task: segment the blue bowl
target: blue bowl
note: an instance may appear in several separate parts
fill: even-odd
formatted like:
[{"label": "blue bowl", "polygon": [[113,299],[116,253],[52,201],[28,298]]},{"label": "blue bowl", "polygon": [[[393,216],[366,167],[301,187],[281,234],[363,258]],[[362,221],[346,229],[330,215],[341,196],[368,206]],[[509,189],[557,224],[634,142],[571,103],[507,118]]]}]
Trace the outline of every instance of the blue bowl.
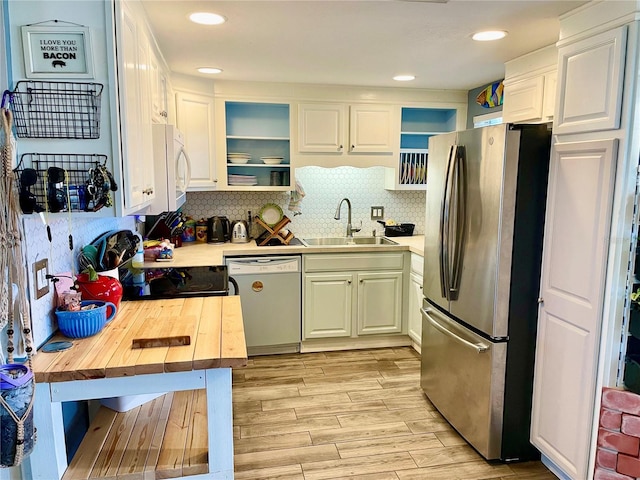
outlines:
[{"label": "blue bowl", "polygon": [[[89,305],[94,305],[97,307],[87,310],[71,311],[61,310],[59,306],[55,311],[58,322],[58,326],[62,334],[69,338],[85,338],[97,334],[104,328],[105,324],[113,318],[117,312],[117,308],[112,302],[96,301],[90,300],[81,302],[82,307]],[[107,318],[107,307],[110,307],[111,313]]]}]

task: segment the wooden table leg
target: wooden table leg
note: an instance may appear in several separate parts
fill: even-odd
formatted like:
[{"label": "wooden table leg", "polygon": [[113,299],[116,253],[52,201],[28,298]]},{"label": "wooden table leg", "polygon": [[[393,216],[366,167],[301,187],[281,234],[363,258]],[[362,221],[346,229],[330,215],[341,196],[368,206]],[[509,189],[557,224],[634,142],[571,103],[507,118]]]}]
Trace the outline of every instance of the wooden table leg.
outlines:
[{"label": "wooden table leg", "polygon": [[232,398],[231,393],[232,383],[231,368],[218,368],[206,370],[205,375],[207,404],[209,461],[209,471],[213,479],[230,480],[234,479],[233,464],[233,427]]},{"label": "wooden table leg", "polygon": [[66,447],[62,411],[62,402],[51,402],[51,384],[45,383],[38,383],[35,390],[34,413],[34,424],[37,431],[37,440],[33,451],[26,461],[30,465],[31,475],[22,478],[31,478],[35,480],[59,480],[63,475],[67,467]]}]

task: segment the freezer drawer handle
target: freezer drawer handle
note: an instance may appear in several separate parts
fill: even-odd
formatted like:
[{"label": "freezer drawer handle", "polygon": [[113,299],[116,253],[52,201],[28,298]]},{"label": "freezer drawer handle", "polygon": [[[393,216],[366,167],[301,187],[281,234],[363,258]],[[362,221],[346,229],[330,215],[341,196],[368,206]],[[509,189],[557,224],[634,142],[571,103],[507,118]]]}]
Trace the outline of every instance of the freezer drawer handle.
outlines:
[{"label": "freezer drawer handle", "polygon": [[475,350],[478,354],[486,352],[489,350],[489,346],[481,343],[473,343],[461,337],[448,329],[436,321],[433,317],[429,315],[429,312],[434,311],[431,309],[422,309],[425,316],[432,326],[438,330],[442,333],[451,337],[460,343],[470,348]]}]

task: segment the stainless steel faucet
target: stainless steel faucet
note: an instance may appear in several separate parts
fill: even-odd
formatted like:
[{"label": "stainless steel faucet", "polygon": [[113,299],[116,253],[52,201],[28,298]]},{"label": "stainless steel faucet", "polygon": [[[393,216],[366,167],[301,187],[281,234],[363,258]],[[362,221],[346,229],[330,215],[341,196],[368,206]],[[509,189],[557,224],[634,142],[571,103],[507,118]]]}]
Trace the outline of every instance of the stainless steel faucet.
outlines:
[{"label": "stainless steel faucet", "polygon": [[358,232],[362,229],[360,228],[354,228],[352,225],[352,209],[350,200],[347,198],[343,198],[339,203],[334,216],[334,220],[340,220],[340,216],[342,203],[346,201],[348,209],[348,216],[346,230],[346,237],[353,238],[353,233]]}]

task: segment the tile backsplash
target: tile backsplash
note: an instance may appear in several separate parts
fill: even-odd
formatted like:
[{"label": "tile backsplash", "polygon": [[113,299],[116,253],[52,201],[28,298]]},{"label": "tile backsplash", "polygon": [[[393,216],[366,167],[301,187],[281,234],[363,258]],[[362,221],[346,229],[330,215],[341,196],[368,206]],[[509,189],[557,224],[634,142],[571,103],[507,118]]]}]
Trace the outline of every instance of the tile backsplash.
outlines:
[{"label": "tile backsplash", "polygon": [[[80,249],[106,231],[118,229],[135,229],[134,217],[114,218],[80,219],[74,218],[70,220],[63,214],[53,214],[47,219],[53,239],[49,242],[45,225],[38,215],[25,215],[23,219],[25,238],[23,244],[23,253],[26,258],[26,269],[29,287],[28,295],[31,308],[34,341],[37,346],[41,345],[55,330],[53,309],[54,305],[53,284],[49,283],[49,292],[39,299],[35,299],[34,288],[34,274],[32,266],[34,262],[44,258],[48,259],[50,273],[54,274],[72,271],[72,268],[77,270],[77,259]],[[69,245],[69,233],[73,238],[74,249],[70,252]],[[0,337],[4,343],[6,336],[3,331]],[[2,343],[3,351],[6,344]]]},{"label": "tile backsplash", "polygon": [[305,195],[300,205],[302,214],[294,216],[288,209],[290,194],[286,192],[191,192],[187,194],[187,201],[182,211],[196,219],[207,218],[216,215],[225,215],[231,220],[246,219],[249,209],[255,216],[265,203],[274,203],[280,206],[285,214],[293,221],[286,227],[299,237],[344,235],[346,231],[347,215],[346,205],[342,206],[341,220],[335,220],[334,215],[340,199],[348,197],[352,205],[352,223],[354,227],[359,227],[362,221],[362,230],[359,235],[371,235],[374,228],[379,236],[383,233],[383,226],[370,219],[370,206],[383,206],[385,219],[392,219],[399,223],[412,223],[416,224],[414,234],[424,234],[425,191],[389,191],[384,189],[385,167],[362,168],[350,167],[327,168],[319,167],[303,167],[296,170],[296,177],[304,189]]}]

